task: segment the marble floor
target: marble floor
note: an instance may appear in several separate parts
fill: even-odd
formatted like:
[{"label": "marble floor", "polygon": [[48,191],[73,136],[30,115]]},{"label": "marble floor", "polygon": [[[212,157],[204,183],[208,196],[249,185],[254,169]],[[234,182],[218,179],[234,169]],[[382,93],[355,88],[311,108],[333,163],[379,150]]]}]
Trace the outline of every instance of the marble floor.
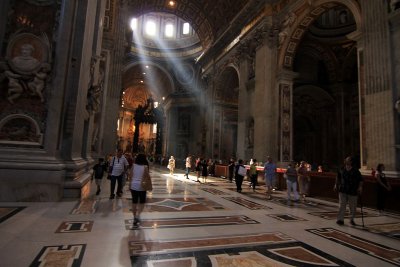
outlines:
[{"label": "marble floor", "polygon": [[152,166],[151,171],[154,189],[149,195],[139,228],[133,229],[130,208],[130,194],[127,187],[122,198],[109,200],[109,180],[103,179],[101,195],[95,196],[95,184],[91,185],[89,196],[85,199],[46,203],[6,202],[0,203],[0,267],[39,266],[53,267],[72,266],[99,267],[122,266],[186,267],[193,266],[363,266],[400,266],[400,215],[388,213],[380,216],[374,209],[358,209],[357,226],[351,226],[347,218],[343,227],[336,224],[337,203],[310,198],[300,203],[287,202],[285,192],[275,191],[272,200],[266,200],[264,186],[259,186],[254,193],[245,180],[242,193],[236,193],[235,184],[222,178],[208,177],[207,183],[197,183],[193,173],[188,180],[180,170],[172,176],[165,170]]}]

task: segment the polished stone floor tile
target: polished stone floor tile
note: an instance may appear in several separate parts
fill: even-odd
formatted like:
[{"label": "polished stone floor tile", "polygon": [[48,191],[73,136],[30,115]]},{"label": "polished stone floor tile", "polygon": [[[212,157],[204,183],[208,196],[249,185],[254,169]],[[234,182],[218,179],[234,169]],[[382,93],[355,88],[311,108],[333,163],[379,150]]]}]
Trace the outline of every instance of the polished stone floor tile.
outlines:
[{"label": "polished stone floor tile", "polygon": [[274,191],[272,200],[266,200],[265,186],[258,186],[254,193],[246,179],[241,193],[236,192],[235,184],[222,178],[208,177],[206,183],[198,183],[196,176],[192,174],[186,180],[183,170],[177,170],[174,175],[169,175],[166,168],[150,167],[154,190],[148,193],[148,201],[141,216],[139,227],[132,228],[131,199],[128,180],[121,198],[109,199],[110,185],[108,179],[103,179],[101,193],[97,196],[95,183],[89,186],[90,191],[84,199],[42,203],[27,202],[15,203],[0,203],[0,267],[38,266],[55,267],[79,266],[86,267],[153,266],[161,267],[256,266],[351,266],[380,267],[400,265],[400,214],[387,213],[380,215],[376,210],[365,208],[357,213],[357,226],[351,226],[347,217],[344,226],[339,226],[335,223],[339,204],[320,199],[308,198],[306,202],[287,202],[286,192]]}]

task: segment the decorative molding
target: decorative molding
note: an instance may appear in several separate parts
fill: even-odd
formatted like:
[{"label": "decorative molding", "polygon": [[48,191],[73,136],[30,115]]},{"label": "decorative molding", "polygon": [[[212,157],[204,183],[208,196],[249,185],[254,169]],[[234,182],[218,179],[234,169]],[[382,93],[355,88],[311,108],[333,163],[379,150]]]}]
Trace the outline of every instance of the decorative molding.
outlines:
[{"label": "decorative molding", "polygon": [[292,105],[291,85],[289,84],[283,83],[279,85],[280,89],[280,162],[286,162],[291,161],[292,155],[291,156],[292,146],[292,139],[291,135],[292,125],[291,111]]}]

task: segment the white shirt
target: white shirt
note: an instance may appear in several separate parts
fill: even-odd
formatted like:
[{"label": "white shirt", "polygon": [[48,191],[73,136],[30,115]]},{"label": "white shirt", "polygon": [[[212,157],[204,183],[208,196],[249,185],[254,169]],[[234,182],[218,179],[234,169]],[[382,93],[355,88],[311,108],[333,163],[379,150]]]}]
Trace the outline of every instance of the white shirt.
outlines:
[{"label": "white shirt", "polygon": [[189,157],[186,158],[186,163],[185,167],[187,168],[191,168],[191,158]]},{"label": "white shirt", "polygon": [[133,164],[131,174],[131,180],[130,189],[137,191],[146,191],[142,188],[141,184],[143,177],[146,165],[141,165]]},{"label": "white shirt", "polygon": [[129,166],[129,164],[125,157],[123,156],[121,156],[121,158],[114,156],[111,162],[110,166],[113,166],[111,175],[114,176],[119,176],[125,171],[125,167]]}]

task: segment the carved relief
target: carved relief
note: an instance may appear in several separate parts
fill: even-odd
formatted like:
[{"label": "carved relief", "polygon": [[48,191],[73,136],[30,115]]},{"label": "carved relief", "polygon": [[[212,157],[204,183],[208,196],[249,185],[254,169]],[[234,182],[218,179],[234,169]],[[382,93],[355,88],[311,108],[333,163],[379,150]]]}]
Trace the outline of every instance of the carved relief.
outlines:
[{"label": "carved relief", "polygon": [[281,121],[281,161],[290,161],[291,157],[290,146],[291,148],[291,138],[290,140],[291,132],[291,108],[290,103],[291,101],[290,86],[287,84],[280,85],[281,89],[281,115],[280,113]]},{"label": "carved relief", "polygon": [[114,9],[115,1],[113,0],[106,0],[106,5],[104,19],[103,28],[105,32],[112,32],[113,28],[114,16]]},{"label": "carved relief", "polygon": [[0,121],[0,144],[35,144],[40,145],[42,142],[42,134],[40,128],[38,124],[34,119],[27,115],[23,114],[13,114],[7,116]]},{"label": "carved relief", "polygon": [[47,37],[44,33],[39,37],[30,33],[20,33],[11,37],[7,50],[5,62],[0,62],[3,74],[7,80],[7,95],[6,97],[10,104],[14,104],[16,100],[23,96],[30,98],[34,96],[38,97],[42,103],[46,100],[45,99],[43,92],[45,88],[48,75],[51,70],[51,65],[49,64],[50,46]]},{"label": "carved relief", "polygon": [[287,14],[284,19],[281,26],[281,29],[278,35],[278,43],[279,41],[278,47],[281,48],[282,46],[282,45],[288,36],[289,35],[291,26],[294,24],[297,18],[297,16],[295,13],[291,12],[292,13]]}]

